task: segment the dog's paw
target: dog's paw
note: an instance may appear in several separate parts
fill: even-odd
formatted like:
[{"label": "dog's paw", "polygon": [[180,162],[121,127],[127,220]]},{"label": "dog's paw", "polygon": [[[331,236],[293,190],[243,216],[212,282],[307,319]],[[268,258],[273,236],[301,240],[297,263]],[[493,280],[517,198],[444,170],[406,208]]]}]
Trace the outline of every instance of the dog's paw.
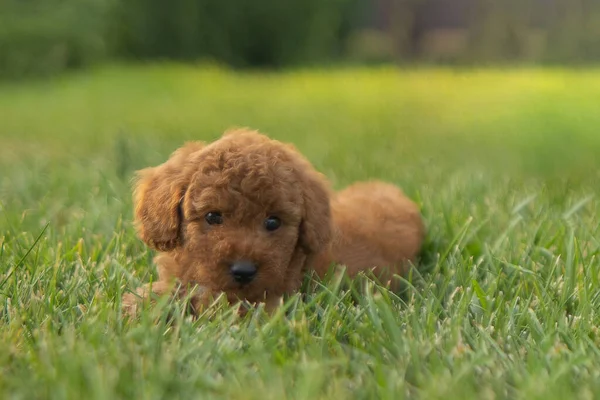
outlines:
[{"label": "dog's paw", "polygon": [[142,300],[134,293],[127,293],[122,296],[121,307],[123,315],[128,316],[132,318],[136,316],[138,311],[138,305]]},{"label": "dog's paw", "polygon": [[121,307],[123,315],[133,317],[137,316],[140,307],[142,303],[148,300],[152,301],[157,297],[172,293],[173,288],[173,284],[166,282],[155,282],[157,283],[147,284],[139,288],[134,292],[126,293],[122,296]]}]

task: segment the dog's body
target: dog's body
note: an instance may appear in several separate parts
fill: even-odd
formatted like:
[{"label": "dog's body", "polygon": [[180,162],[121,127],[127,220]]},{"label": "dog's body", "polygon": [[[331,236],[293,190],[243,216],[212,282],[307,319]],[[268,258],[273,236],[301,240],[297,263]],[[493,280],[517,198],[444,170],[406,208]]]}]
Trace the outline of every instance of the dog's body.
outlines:
[{"label": "dog's body", "polygon": [[[415,260],[423,239],[424,228],[417,206],[395,186],[381,182],[357,183],[338,193],[331,191],[325,178],[294,148],[252,131],[242,130],[228,132],[219,140],[207,145],[199,142],[189,143],[177,151],[162,165],[141,171],[135,192],[135,215],[140,237],[149,246],[161,252],[156,259],[160,280],[151,287],[155,294],[171,293],[176,282],[182,288],[197,286],[192,302],[195,307],[203,305],[213,297],[223,292],[230,301],[265,302],[268,308],[273,308],[284,295],[298,290],[306,273],[314,269],[322,277],[332,263],[345,265],[350,276],[368,269],[388,281],[393,273],[402,275],[408,262]],[[122,303],[128,313],[135,312],[137,301],[150,295],[148,287],[143,287],[135,294],[125,294]]]},{"label": "dog's body", "polygon": [[[372,269],[375,275],[385,282],[391,281],[393,274],[404,276],[409,263],[415,260],[420,249],[424,234],[424,228],[418,208],[398,187],[384,182],[371,181],[356,183],[333,195],[331,202],[333,236],[329,248],[322,253],[314,267],[319,276],[323,276],[332,263],[345,266],[347,275],[354,276],[360,272]],[[391,282],[392,288],[397,286]]]}]

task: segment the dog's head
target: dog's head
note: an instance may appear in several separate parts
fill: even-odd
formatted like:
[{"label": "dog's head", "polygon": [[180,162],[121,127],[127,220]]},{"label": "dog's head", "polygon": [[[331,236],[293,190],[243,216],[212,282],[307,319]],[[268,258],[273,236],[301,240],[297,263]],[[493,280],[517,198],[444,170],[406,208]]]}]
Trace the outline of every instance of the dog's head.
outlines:
[{"label": "dog's head", "polygon": [[208,145],[195,142],[189,143],[174,153],[169,160],[160,166],[140,171],[134,194],[136,224],[141,239],[152,248],[173,254],[179,265],[178,278],[185,283],[197,283],[213,290],[226,292],[228,297],[257,301],[267,292],[278,295],[297,289],[301,282],[303,272],[315,255],[327,246],[331,238],[331,224],[328,186],[323,176],[314,170],[310,163],[292,147],[270,139],[256,132],[242,129],[228,132],[220,139]]}]

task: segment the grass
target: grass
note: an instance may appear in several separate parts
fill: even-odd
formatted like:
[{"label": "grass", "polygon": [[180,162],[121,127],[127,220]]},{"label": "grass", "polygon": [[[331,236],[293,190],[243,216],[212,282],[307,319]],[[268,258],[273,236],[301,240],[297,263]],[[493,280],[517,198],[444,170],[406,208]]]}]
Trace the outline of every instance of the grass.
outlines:
[{"label": "grass", "polygon": [[[597,398],[600,394],[599,186],[600,115],[597,111],[600,71],[540,70],[435,70],[355,69],[332,71],[297,71],[279,74],[242,74],[217,69],[164,65],[140,67],[114,66],[50,81],[0,86],[0,397],[20,399],[209,398],[213,399],[480,398]],[[406,290],[398,296],[379,288],[375,294],[358,294],[370,281],[360,281],[348,290],[335,281],[307,281],[309,296],[290,298],[285,311],[269,319],[259,311],[239,321],[229,308],[219,303],[197,322],[178,317],[175,325],[167,324],[165,314],[179,305],[166,303],[145,311],[139,321],[125,321],[120,314],[120,297],[125,291],[156,276],[148,250],[137,239],[132,228],[129,179],[135,169],[161,162],[187,139],[213,139],[231,125],[253,126],[279,139],[295,143],[338,188],[358,179],[378,178],[397,183],[421,206],[429,231],[419,269],[407,279]]]}]

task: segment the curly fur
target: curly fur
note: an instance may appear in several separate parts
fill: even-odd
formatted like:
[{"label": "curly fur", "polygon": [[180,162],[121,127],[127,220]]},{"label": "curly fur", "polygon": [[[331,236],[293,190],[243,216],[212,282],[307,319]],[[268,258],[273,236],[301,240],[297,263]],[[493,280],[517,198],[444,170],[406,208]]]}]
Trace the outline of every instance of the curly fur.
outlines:
[{"label": "curly fur", "polygon": [[[224,292],[229,301],[266,302],[268,306],[277,304],[283,295],[297,291],[306,272],[312,268],[322,276],[332,263],[345,264],[351,276],[369,267],[387,279],[394,273],[402,274],[407,261],[414,260],[421,245],[424,229],[417,207],[394,186],[381,182],[368,182],[356,184],[336,194],[331,191],[327,181],[294,147],[269,138],[255,131],[240,129],[226,132],[220,139],[210,144],[191,142],[174,152],[164,164],[140,171],[134,190],[135,219],[139,237],[150,247],[161,252],[156,259],[160,280],[151,289],[156,294],[173,293],[175,283],[200,286],[196,301],[200,304],[210,297]],[[258,272],[251,284],[241,285],[232,279],[227,265],[238,260],[250,260],[258,265]],[[124,295],[123,305],[128,312],[135,310],[138,299],[150,296],[149,287],[143,287],[135,294]],[[273,214],[281,219],[283,226],[271,233],[264,228],[263,221]],[[209,225],[205,220],[206,213],[215,211],[223,214],[223,225]]]}]

